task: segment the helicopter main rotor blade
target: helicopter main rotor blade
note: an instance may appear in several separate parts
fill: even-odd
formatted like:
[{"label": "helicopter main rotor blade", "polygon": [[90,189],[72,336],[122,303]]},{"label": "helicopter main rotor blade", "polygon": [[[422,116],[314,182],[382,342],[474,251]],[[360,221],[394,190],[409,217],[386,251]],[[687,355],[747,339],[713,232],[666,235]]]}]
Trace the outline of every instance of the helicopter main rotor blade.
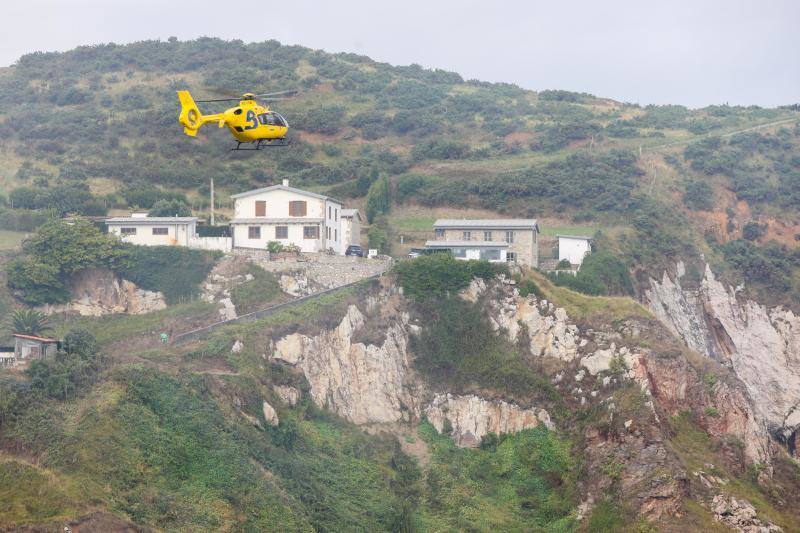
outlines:
[{"label": "helicopter main rotor blade", "polygon": [[241,97],[237,98],[232,98],[212,99],[200,100],[196,100],[197,103],[221,102],[232,101],[237,101],[241,100]]},{"label": "helicopter main rotor blade", "polygon": [[282,95],[287,95],[287,96],[296,94],[299,90],[286,90],[284,91],[271,92],[267,93],[255,94],[254,97],[266,97]]}]

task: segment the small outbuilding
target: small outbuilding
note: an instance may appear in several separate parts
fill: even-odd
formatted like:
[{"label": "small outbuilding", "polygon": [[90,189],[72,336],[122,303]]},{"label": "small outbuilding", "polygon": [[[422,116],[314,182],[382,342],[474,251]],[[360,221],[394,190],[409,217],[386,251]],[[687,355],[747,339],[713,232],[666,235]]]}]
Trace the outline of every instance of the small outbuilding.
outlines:
[{"label": "small outbuilding", "polygon": [[587,236],[557,235],[558,241],[558,261],[567,260],[570,264],[580,266],[585,256],[591,253],[591,247],[592,237]]},{"label": "small outbuilding", "polygon": [[15,339],[14,356],[18,362],[30,359],[48,358],[56,355],[60,342],[56,339],[23,334],[12,334]]}]

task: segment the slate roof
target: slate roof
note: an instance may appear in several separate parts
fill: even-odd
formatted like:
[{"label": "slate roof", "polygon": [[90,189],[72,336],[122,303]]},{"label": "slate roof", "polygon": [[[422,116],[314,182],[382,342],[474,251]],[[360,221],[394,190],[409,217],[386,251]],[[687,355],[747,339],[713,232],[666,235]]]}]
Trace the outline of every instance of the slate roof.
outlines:
[{"label": "slate roof", "polygon": [[434,224],[434,228],[467,229],[480,229],[484,228],[489,229],[538,229],[538,224],[536,219],[438,219]]}]

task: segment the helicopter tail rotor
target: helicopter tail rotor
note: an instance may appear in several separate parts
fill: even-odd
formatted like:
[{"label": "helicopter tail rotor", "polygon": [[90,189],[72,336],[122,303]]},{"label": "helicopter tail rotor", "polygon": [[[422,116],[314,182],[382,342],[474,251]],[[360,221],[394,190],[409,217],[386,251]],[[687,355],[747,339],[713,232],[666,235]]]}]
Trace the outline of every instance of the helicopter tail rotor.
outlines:
[{"label": "helicopter tail rotor", "polygon": [[184,127],[184,132],[188,135],[192,137],[196,136],[198,130],[203,123],[202,119],[203,117],[193,98],[188,91],[183,90],[177,92],[181,106],[181,111],[179,117],[179,121]]}]

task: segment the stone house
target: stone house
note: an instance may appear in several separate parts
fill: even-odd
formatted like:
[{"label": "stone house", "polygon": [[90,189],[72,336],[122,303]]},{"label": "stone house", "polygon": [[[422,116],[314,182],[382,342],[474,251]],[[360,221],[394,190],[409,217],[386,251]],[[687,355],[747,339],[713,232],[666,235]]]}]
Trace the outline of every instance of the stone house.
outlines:
[{"label": "stone house", "polygon": [[538,267],[539,253],[538,247],[539,235],[539,227],[536,219],[439,219],[434,224],[434,239],[426,242],[426,250],[450,250],[457,259],[481,259],[497,262],[505,261],[516,262],[534,267]]},{"label": "stone house", "polygon": [[234,218],[230,221],[234,248],[256,249],[265,250],[269,241],[276,241],[285,245],[294,244],[304,253],[322,252],[330,250],[337,254],[343,254],[348,246],[360,231],[360,225],[356,223],[356,215],[350,209],[347,220],[343,215],[344,207],[342,202],[327,196],[290,187],[287,179],[281,184],[249,191],[230,196],[234,201]]}]

